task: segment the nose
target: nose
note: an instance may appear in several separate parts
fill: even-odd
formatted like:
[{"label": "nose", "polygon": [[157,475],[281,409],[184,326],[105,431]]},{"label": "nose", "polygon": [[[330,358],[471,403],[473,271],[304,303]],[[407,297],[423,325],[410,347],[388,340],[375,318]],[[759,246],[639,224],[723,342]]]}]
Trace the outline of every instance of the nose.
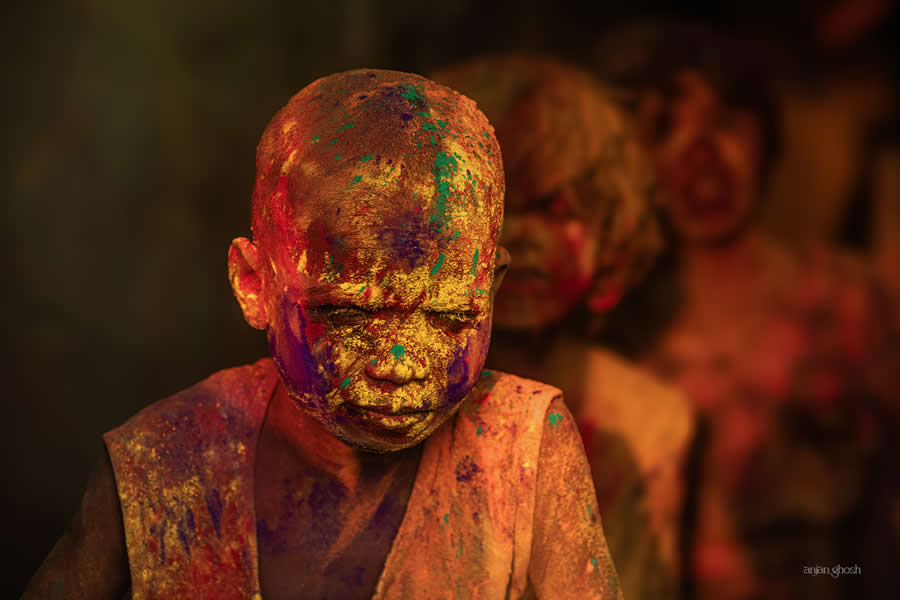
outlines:
[{"label": "nose", "polygon": [[428,358],[424,352],[415,352],[416,356],[412,356],[407,350],[405,345],[397,343],[385,353],[380,353],[367,364],[366,373],[374,379],[389,381],[397,385],[402,385],[413,380],[423,380],[427,378],[430,372]]},{"label": "nose", "polygon": [[714,162],[717,157],[716,150],[714,145],[707,135],[697,137],[688,149],[686,156],[691,166],[695,168],[702,168]]}]

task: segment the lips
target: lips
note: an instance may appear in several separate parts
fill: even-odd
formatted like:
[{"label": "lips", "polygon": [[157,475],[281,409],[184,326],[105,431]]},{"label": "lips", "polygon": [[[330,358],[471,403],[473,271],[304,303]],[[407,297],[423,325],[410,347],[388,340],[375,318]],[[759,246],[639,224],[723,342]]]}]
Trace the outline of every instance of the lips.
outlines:
[{"label": "lips", "polygon": [[393,411],[388,407],[362,407],[357,405],[347,404],[347,409],[350,414],[364,423],[369,424],[375,424],[386,429],[400,430],[406,429],[421,421],[430,415],[432,411],[410,410]]},{"label": "lips", "polygon": [[669,176],[670,181],[679,189],[689,212],[697,217],[714,216],[729,212],[732,208],[735,186],[734,176],[717,151],[712,145],[699,139],[689,150],[682,155],[680,160]]},{"label": "lips", "polygon": [[420,409],[412,408],[396,410],[389,406],[365,406],[348,403],[348,407],[353,410],[373,413],[384,416],[399,416],[429,412]]}]

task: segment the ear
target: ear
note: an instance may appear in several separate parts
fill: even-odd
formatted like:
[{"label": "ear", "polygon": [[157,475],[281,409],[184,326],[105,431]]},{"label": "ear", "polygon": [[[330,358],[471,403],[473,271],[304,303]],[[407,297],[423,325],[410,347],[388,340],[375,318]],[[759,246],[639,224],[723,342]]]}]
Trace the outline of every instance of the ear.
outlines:
[{"label": "ear", "polygon": [[491,291],[491,300],[495,298],[498,291],[508,269],[511,261],[511,257],[508,251],[502,246],[497,247],[495,262],[493,281]]},{"label": "ear", "polygon": [[263,298],[259,251],[256,245],[245,237],[233,239],[228,254],[228,265],[229,279],[234,293],[241,307],[246,321],[250,326],[261,330],[266,328],[267,320]]}]

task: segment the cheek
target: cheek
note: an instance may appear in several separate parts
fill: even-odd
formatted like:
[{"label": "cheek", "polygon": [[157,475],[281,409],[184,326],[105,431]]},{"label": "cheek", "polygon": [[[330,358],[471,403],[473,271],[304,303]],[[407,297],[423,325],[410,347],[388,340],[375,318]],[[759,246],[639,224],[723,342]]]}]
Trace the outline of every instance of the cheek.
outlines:
[{"label": "cheek", "polygon": [[719,139],[719,146],[723,161],[733,175],[740,190],[747,190],[752,192],[752,187],[755,183],[755,179],[758,163],[758,153],[755,141],[739,133],[727,135],[721,135]]},{"label": "cheek", "polygon": [[450,403],[455,403],[463,399],[477,381],[485,361],[489,344],[491,323],[490,319],[484,319],[469,332],[454,349],[449,365],[446,370],[447,378],[447,398]]},{"label": "cheek", "polygon": [[552,236],[553,240],[552,251],[548,253],[548,272],[552,274],[560,287],[559,291],[568,297],[578,296],[588,288],[593,277],[595,268],[596,244],[596,238],[586,224],[575,220],[570,220],[563,223],[555,224],[552,229]]},{"label": "cheek", "polygon": [[320,396],[328,392],[331,386],[330,379],[334,371],[334,366],[329,356],[323,356],[321,349],[317,349],[318,343],[324,337],[321,325],[311,324],[296,304],[283,299],[274,309],[267,328],[270,350],[272,356],[291,392],[297,395],[307,395]]}]

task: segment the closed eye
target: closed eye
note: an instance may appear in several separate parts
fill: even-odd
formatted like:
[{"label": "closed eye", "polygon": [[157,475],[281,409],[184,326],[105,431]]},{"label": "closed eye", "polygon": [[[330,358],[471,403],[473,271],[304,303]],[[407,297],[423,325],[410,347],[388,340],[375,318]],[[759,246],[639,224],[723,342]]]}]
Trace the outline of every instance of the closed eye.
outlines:
[{"label": "closed eye", "polygon": [[320,322],[326,323],[333,327],[338,328],[357,327],[366,324],[371,316],[368,311],[359,307],[351,306],[325,305],[321,305],[311,309],[311,313]]},{"label": "closed eye", "polygon": [[452,332],[457,333],[474,324],[480,313],[473,311],[429,311],[428,314],[433,323]]}]

